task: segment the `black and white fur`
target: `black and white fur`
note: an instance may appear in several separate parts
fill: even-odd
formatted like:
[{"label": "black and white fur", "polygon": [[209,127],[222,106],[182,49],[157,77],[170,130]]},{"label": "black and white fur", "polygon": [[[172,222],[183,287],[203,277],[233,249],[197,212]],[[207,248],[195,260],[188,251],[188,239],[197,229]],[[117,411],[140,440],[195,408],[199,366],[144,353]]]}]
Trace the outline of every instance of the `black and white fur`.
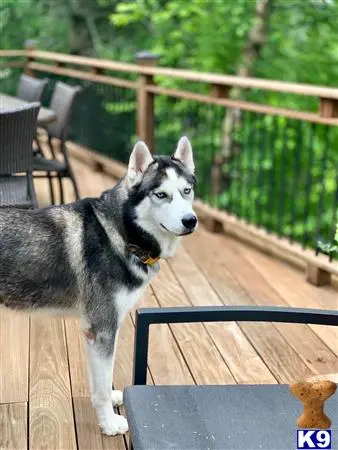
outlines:
[{"label": "black and white fur", "polygon": [[192,208],[195,178],[192,150],[188,139],[184,136],[179,142],[173,157],[165,156],[153,157],[143,142],[137,142],[131,155],[126,176],[112,190],[104,192],[100,198],[87,198],[71,204],[29,211],[10,209],[0,210],[0,305],[22,310],[50,312],[63,315],[73,314],[81,316],[81,328],[86,338],[91,396],[103,434],[112,435],[126,433],[128,426],[125,418],[114,413],[113,406],[122,404],[122,392],[112,390],[112,373],[118,330],[125,315],[136,303],[153,277],[159,271],[159,264],[145,265],[137,254],[130,251],[130,245],[135,246],[153,258],[168,258],[174,255],[181,236],[193,232],[198,224]]}]

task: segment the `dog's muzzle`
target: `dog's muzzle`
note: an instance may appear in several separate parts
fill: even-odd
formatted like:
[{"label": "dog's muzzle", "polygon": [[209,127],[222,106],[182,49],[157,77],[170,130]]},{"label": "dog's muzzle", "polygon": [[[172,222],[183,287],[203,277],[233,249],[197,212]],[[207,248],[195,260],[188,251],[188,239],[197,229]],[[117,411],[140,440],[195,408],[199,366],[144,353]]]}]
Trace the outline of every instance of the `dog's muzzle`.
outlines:
[{"label": "dog's muzzle", "polygon": [[182,218],[182,223],[185,228],[187,231],[188,232],[192,232],[195,228],[197,224],[197,217],[193,214],[188,214]]}]

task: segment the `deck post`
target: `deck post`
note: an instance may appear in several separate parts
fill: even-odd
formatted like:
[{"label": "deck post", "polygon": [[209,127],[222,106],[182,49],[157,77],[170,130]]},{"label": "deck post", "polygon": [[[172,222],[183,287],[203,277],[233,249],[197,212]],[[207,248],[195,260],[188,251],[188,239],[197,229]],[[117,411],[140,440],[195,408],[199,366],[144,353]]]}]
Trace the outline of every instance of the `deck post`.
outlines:
[{"label": "deck post", "polygon": [[[154,116],[154,94],[147,92],[147,86],[154,84],[152,75],[144,74],[140,74],[138,91],[137,94],[137,132],[138,138],[144,141],[148,146],[151,152],[155,152],[154,125],[155,127]],[[156,55],[148,52],[141,52],[136,55],[136,60],[139,65],[148,66],[152,66],[157,64],[158,58]]]},{"label": "deck post", "polygon": [[320,116],[322,117],[329,118],[333,118],[338,117],[338,100],[336,99],[324,98],[320,98]]},{"label": "deck post", "polygon": [[[35,77],[35,72],[31,69],[28,68],[28,64],[34,60],[35,59],[27,55],[26,61],[25,59],[24,72],[25,74],[32,77]],[[36,50],[36,41],[34,40],[26,40],[24,44],[24,47],[27,52]]]},{"label": "deck post", "polygon": [[306,280],[311,284],[316,286],[320,286],[329,285],[331,282],[331,274],[327,271],[310,263],[308,263],[306,271]]}]

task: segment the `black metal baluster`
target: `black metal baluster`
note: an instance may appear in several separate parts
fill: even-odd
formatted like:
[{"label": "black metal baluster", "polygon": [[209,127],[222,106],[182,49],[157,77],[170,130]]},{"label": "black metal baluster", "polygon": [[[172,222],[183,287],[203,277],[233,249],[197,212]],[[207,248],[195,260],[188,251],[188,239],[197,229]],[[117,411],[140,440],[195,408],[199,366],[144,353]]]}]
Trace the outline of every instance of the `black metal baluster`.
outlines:
[{"label": "black metal baluster", "polygon": [[309,142],[307,148],[306,162],[307,161],[306,171],[305,190],[304,195],[305,199],[303,213],[303,224],[304,230],[302,243],[305,249],[309,241],[309,234],[310,230],[308,220],[309,222],[309,217],[308,217],[310,205],[310,198],[313,185],[313,179],[312,175],[314,155],[314,139],[316,134],[317,126],[315,123],[311,123],[309,131]]},{"label": "black metal baluster", "polygon": [[283,236],[283,229],[285,221],[285,207],[286,185],[286,180],[285,178],[287,166],[287,161],[286,154],[288,150],[288,131],[290,119],[286,118],[285,121],[283,133],[283,145],[282,152],[281,165],[279,173],[280,178],[279,183],[278,209],[278,226],[277,230],[279,236]]},{"label": "black metal baluster", "polygon": [[271,166],[269,170],[268,192],[267,211],[267,219],[266,226],[268,233],[275,231],[275,227],[277,223],[276,204],[276,178],[275,174],[276,170],[276,162],[277,144],[280,129],[279,116],[272,116],[272,125],[270,134],[271,162]]},{"label": "black metal baluster", "polygon": [[232,145],[231,152],[232,157],[230,163],[230,177],[231,182],[230,187],[230,195],[231,213],[237,216],[238,206],[238,198],[236,194],[236,186],[238,177],[237,170],[237,160],[239,151],[240,143],[239,139],[240,125],[242,119],[241,112],[236,118],[232,125],[232,137],[231,141]]},{"label": "black metal baluster", "polygon": [[242,120],[242,140],[241,146],[240,153],[238,157],[238,185],[239,211],[239,215],[241,219],[245,219],[246,215],[245,210],[244,197],[245,199],[245,190],[247,179],[247,171],[245,167],[245,159],[247,158],[248,152],[249,131],[250,129],[247,125],[249,122],[249,111],[243,111]]},{"label": "black metal baluster", "polygon": [[262,190],[262,162],[264,151],[264,121],[265,115],[259,115],[260,120],[259,121],[258,133],[256,143],[256,147],[255,169],[256,173],[255,174],[255,197],[254,202],[255,212],[255,216],[254,220],[256,225],[259,227],[262,225],[261,220],[261,200],[260,198]]},{"label": "black metal baluster", "polygon": [[226,163],[228,180],[227,186],[228,200],[227,210],[233,214],[233,188],[234,166],[234,161],[236,157],[235,141],[237,121],[236,118],[236,112],[232,112],[231,117],[230,132],[228,137],[229,139],[230,145],[228,159]]},{"label": "black metal baluster", "polygon": [[300,157],[302,149],[302,122],[297,120],[295,130],[296,128],[296,143],[294,155],[293,159],[294,161],[292,175],[293,179],[291,195],[290,194],[291,201],[291,205],[290,209],[291,215],[291,230],[289,238],[291,244],[294,240],[295,236],[295,229],[297,225],[296,208],[299,194],[298,190],[299,180],[301,174],[300,165]]},{"label": "black metal baluster", "polygon": [[[214,163],[216,156],[216,152],[220,154],[222,146],[223,126],[223,122],[224,118],[226,115],[226,108],[222,107],[217,108],[218,115],[217,119],[217,123],[213,131],[213,138],[215,139],[215,143],[219,141],[219,147],[215,146],[214,155],[212,163]],[[220,203],[219,199],[213,199],[213,204],[217,207]],[[219,169],[222,171],[222,168]]]},{"label": "black metal baluster", "polygon": [[252,207],[250,195],[252,189],[253,171],[253,166],[252,168],[254,152],[253,147],[254,149],[255,127],[255,120],[257,116],[248,110],[247,115],[248,118],[247,123],[247,132],[246,143],[247,141],[246,164],[247,164],[246,171],[247,172],[246,179],[245,189],[243,198],[245,199],[246,207],[246,220],[251,223],[251,205]]},{"label": "black metal baluster", "polygon": [[319,197],[318,202],[317,210],[316,233],[315,240],[316,238],[316,248],[318,252],[317,241],[322,238],[325,239],[325,236],[321,234],[321,218],[323,213],[324,207],[324,202],[325,180],[325,174],[327,167],[327,162],[328,154],[330,143],[330,134],[329,132],[330,128],[324,125],[323,130],[324,137],[323,138],[323,149],[321,163],[321,173],[320,182],[321,188]]},{"label": "black metal baluster", "polygon": [[256,163],[256,158],[257,160],[256,154],[259,153],[258,147],[259,135],[259,123],[260,115],[256,113],[254,115],[254,122],[252,128],[252,132],[250,146],[251,146],[250,159],[250,164],[249,162],[250,170],[250,181],[247,193],[249,205],[249,221],[254,224],[256,220],[255,202],[252,194],[256,187],[257,187],[256,182],[256,170],[257,172]]},{"label": "black metal baluster", "polygon": [[[263,171],[262,180],[262,197],[261,206],[262,214],[261,212],[262,220],[261,218],[262,226],[270,232],[269,227],[270,217],[271,211],[269,210],[271,186],[270,183],[270,172],[272,172],[273,146],[271,137],[272,133],[270,129],[269,122],[269,116],[265,116],[264,125],[264,149],[261,163]],[[271,116],[271,125],[273,125],[275,116]]]}]

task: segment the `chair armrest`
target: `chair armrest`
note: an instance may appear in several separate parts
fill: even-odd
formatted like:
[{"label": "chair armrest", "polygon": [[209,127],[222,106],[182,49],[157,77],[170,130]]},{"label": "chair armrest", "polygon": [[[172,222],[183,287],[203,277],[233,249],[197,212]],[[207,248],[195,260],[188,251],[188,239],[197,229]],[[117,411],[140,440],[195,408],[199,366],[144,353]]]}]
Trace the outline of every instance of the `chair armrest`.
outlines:
[{"label": "chair armrest", "polygon": [[338,326],[338,311],[330,310],[311,309],[280,307],[240,306],[207,306],[203,307],[142,308],[136,310],[136,318],[134,348],[133,385],[146,385],[148,356],[149,328],[151,324],[176,323],[209,322],[245,321],[264,322],[281,322]]}]

